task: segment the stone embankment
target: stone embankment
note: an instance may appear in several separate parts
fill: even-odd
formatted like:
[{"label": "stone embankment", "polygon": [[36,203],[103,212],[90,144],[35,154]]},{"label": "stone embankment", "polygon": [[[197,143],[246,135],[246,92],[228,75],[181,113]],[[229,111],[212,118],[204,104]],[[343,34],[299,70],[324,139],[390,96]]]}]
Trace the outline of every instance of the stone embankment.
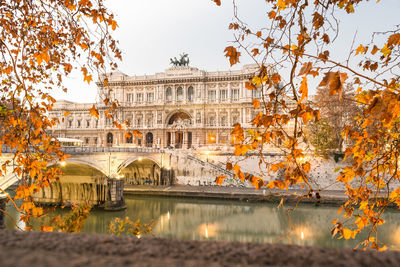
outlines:
[{"label": "stone embankment", "polygon": [[[210,186],[189,186],[179,185],[177,186],[160,187],[144,186],[125,186],[124,190],[124,194],[133,195],[148,195],[167,196],[180,197],[203,198],[225,199],[232,200],[236,200],[256,202],[280,202],[282,197],[285,202],[297,202],[301,196],[307,195],[309,191],[303,190],[298,190],[290,189],[290,191],[265,189],[256,190],[253,188],[246,188]],[[308,197],[302,198],[301,203],[309,203],[335,205],[343,204],[348,199],[344,191],[338,190],[325,190],[318,193],[318,195],[314,193]]]},{"label": "stone embankment", "polygon": [[0,267],[28,266],[37,267],[44,267],[61,266],[65,267],[80,266],[96,267],[103,266],[185,266],[192,267],[205,266],[209,267],[218,266],[350,266],[397,266],[400,261],[400,251],[389,251],[383,252],[354,250],[350,249],[333,249],[275,244],[236,243],[220,242],[180,241],[176,240],[153,238],[119,237],[103,235],[87,234],[46,233],[36,232],[21,232],[6,230],[0,230]]}]

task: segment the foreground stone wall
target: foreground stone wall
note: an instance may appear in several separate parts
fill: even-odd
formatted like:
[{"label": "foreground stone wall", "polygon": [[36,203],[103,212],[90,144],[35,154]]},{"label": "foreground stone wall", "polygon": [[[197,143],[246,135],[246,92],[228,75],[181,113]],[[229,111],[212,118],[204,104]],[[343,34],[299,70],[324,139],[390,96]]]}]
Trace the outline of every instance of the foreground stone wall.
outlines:
[{"label": "foreground stone wall", "polygon": [[245,243],[183,241],[153,238],[120,237],[90,234],[76,234],[25,232],[19,232],[7,230],[0,230],[0,262],[2,267],[29,266],[67,266],[113,266],[205,266],[209,267],[216,266],[325,266],[397,266],[400,261],[400,252],[396,251],[377,252],[346,249],[334,249],[306,247],[289,245],[280,245]]}]

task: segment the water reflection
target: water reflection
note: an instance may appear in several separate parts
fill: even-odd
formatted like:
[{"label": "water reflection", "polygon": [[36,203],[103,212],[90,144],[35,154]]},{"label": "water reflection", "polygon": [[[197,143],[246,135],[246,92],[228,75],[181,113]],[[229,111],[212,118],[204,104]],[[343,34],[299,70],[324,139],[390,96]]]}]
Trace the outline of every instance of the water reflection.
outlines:
[{"label": "water reflection", "polygon": [[[115,217],[123,218],[128,216],[132,219],[140,218],[142,223],[149,223],[154,219],[157,223],[153,229],[153,236],[191,240],[218,240],[248,242],[275,242],[314,246],[333,247],[353,247],[366,236],[366,233],[359,235],[357,240],[339,240],[331,238],[330,233],[332,226],[331,222],[336,216],[337,207],[301,205],[292,213],[291,218],[293,225],[292,231],[284,208],[277,209],[277,205],[268,203],[246,203],[234,201],[152,197],[148,196],[126,196],[126,203],[127,207],[126,211],[108,212],[94,210],[85,223],[83,231],[89,233],[107,233],[110,221]],[[380,239],[387,244],[389,248],[400,249],[400,212],[391,209],[385,215],[386,222],[379,232]],[[19,214],[9,206],[8,210],[17,219]],[[8,228],[16,227],[8,218],[7,223]]]}]

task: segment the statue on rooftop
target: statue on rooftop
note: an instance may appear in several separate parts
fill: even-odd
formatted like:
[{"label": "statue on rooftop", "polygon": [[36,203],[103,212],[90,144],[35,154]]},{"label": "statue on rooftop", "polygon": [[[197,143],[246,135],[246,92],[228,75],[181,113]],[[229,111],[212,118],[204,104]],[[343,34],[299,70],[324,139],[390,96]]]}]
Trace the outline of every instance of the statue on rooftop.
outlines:
[{"label": "statue on rooftop", "polygon": [[189,59],[188,54],[184,53],[183,53],[179,55],[181,56],[180,57],[179,61],[176,57],[172,58],[174,59],[170,58],[170,65],[171,63],[174,67],[179,66],[189,66]]}]

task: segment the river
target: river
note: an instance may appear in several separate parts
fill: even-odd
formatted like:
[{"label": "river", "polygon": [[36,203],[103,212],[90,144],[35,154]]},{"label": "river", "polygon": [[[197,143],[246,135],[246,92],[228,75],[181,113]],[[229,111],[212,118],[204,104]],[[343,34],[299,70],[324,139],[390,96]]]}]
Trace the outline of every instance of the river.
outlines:
[{"label": "river", "polygon": [[[331,221],[338,217],[337,211],[338,207],[308,205],[302,204],[290,215],[294,230],[290,231],[290,224],[286,212],[288,206],[278,209],[277,204],[269,203],[253,203],[225,200],[146,196],[138,196],[126,195],[126,201],[127,209],[123,211],[113,212],[94,210],[84,224],[83,233],[98,233],[107,234],[110,222],[114,217],[139,219],[144,223],[149,223],[154,219],[156,223],[151,234],[156,237],[161,237],[186,240],[217,240],[246,242],[281,243],[327,247],[353,247],[365,237],[367,233],[362,233],[354,240],[340,240],[331,237],[330,232],[332,226]],[[384,216],[386,222],[379,230],[378,238],[391,249],[400,249],[400,211],[390,209]],[[18,220],[19,214],[9,203],[6,209],[14,219]],[[9,229],[17,228],[12,219],[6,218],[6,226]],[[59,214],[64,211],[55,211]],[[19,221],[20,226],[24,226]]]}]

